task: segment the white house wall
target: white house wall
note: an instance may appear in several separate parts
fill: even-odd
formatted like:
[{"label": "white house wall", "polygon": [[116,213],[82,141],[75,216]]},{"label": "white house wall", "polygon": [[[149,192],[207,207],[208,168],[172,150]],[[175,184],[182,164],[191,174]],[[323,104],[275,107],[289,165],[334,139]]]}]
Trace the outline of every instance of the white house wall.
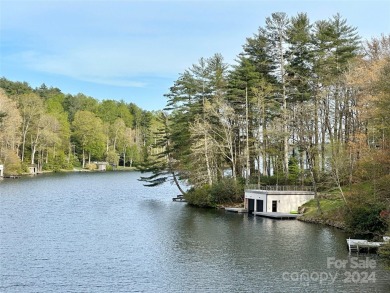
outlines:
[{"label": "white house wall", "polygon": [[297,211],[299,206],[301,206],[305,203],[314,198],[314,192],[296,191],[276,191],[254,190],[246,190],[245,193],[245,199],[247,205],[247,199],[255,199],[255,211],[257,203],[256,200],[263,200],[264,208],[265,208],[264,212],[272,212],[272,201],[277,201],[277,212],[285,213],[289,213],[292,211]]},{"label": "white house wall", "polygon": [[264,191],[250,190],[245,192],[245,198],[259,200],[266,200],[267,192],[268,191]]},{"label": "white house wall", "polygon": [[258,190],[247,190],[249,191],[245,191],[245,207],[248,208],[248,204],[247,200],[250,199],[254,199],[254,209],[256,212],[257,208],[257,200],[263,200],[263,206],[265,209],[267,202],[267,193],[266,191]]},{"label": "white house wall", "polygon": [[272,212],[272,201],[277,201],[277,212],[288,213],[292,211],[297,211],[299,206],[300,206],[307,202],[313,198],[313,196],[308,194],[296,194],[292,195],[280,194],[279,195],[273,194],[268,194],[267,201],[267,212]]}]

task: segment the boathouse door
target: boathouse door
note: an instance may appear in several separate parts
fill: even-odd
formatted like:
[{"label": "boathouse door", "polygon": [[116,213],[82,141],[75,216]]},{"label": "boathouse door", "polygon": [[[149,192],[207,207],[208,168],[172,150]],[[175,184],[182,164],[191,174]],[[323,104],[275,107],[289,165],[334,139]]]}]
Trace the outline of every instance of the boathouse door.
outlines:
[{"label": "boathouse door", "polygon": [[263,206],[263,200],[257,200],[257,201],[256,205],[257,203],[256,210],[258,212],[262,212],[264,211]]},{"label": "boathouse door", "polygon": [[254,210],[254,204],[255,202],[254,201],[256,200],[252,199],[248,199],[248,213],[251,214]]},{"label": "boathouse door", "polygon": [[277,212],[277,201],[275,200],[273,201],[272,202],[272,212]]}]

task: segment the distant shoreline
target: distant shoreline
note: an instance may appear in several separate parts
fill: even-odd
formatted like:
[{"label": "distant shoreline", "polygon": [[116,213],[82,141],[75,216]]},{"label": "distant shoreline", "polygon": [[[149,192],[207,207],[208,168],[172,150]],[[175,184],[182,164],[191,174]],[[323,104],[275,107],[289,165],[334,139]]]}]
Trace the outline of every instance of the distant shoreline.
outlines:
[{"label": "distant shoreline", "polygon": [[92,170],[84,168],[63,169],[57,170],[46,170],[38,172],[35,174],[26,173],[18,174],[9,174],[2,177],[0,177],[0,179],[17,179],[23,177],[33,177],[42,175],[46,174],[59,173],[85,173],[83,172],[92,173],[113,172],[118,172],[116,171],[124,172],[128,172],[139,171],[139,169],[135,167],[118,167],[114,169],[109,169],[104,171],[98,170]]}]

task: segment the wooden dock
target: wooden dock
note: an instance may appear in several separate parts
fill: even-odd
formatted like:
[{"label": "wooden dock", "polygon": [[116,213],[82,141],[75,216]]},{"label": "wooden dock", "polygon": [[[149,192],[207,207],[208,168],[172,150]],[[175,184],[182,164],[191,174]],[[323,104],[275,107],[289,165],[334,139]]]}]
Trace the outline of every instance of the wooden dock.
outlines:
[{"label": "wooden dock", "polygon": [[13,179],[17,179],[21,177],[20,175],[6,175],[8,176],[3,176],[3,178]]},{"label": "wooden dock", "polygon": [[300,216],[301,216],[301,214],[279,213],[281,212],[253,212],[254,215],[268,218],[279,219],[295,219]]},{"label": "wooden dock", "polygon": [[243,208],[238,208],[228,207],[224,209],[226,210],[225,211],[237,213],[246,213],[248,212],[247,209]]},{"label": "wooden dock", "polygon": [[362,251],[368,252],[373,251],[375,251],[384,244],[387,242],[372,242],[367,240],[357,239],[352,239],[348,238],[347,241],[348,248],[350,253],[353,252],[358,253]]},{"label": "wooden dock", "polygon": [[180,195],[181,196],[178,196],[174,198],[172,198],[173,201],[178,202],[186,202],[186,201],[184,197]]}]

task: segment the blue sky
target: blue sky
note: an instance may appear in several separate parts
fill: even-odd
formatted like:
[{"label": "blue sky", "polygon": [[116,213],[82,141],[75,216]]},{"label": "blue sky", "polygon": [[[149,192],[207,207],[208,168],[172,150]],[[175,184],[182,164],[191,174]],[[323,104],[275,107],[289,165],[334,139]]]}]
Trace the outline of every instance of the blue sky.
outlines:
[{"label": "blue sky", "polygon": [[317,20],[330,18],[337,13],[348,20],[349,25],[357,27],[360,35],[365,39],[390,33],[390,2],[386,0],[308,0],[304,1],[284,0],[260,0],[256,1],[214,0],[175,1],[157,0],[152,1],[110,0],[48,0],[42,1],[24,0],[0,0],[0,76],[15,81],[26,81],[34,88],[44,83],[48,86],[58,87],[65,93],[75,94],[82,93],[100,100],[107,99],[122,100],[135,103],[142,108],[148,110],[162,109],[166,103],[164,95],[182,72],[203,57],[210,57],[215,53],[221,53],[228,64],[233,64],[235,58],[241,51],[247,37],[251,37],[273,12],[286,12],[290,17],[302,11],[307,13],[312,22]]}]

